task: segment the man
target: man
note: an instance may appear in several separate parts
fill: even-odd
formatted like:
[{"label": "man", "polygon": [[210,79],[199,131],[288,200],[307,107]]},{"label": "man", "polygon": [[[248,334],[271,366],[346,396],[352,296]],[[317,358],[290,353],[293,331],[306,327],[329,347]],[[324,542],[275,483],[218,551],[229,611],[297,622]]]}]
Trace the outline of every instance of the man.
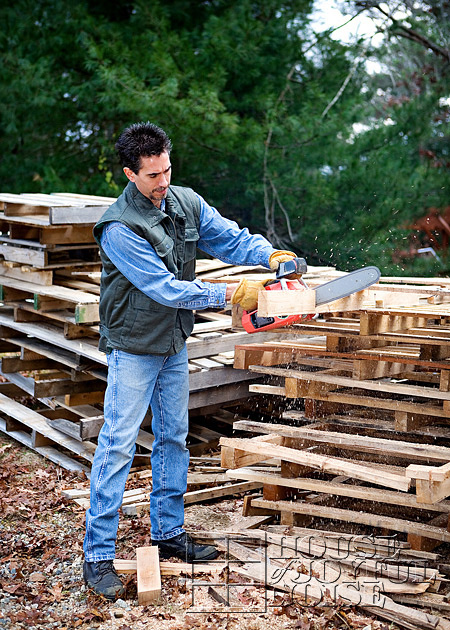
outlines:
[{"label": "man", "polygon": [[189,456],[185,443],[188,430],[188,361],[185,341],[192,331],[194,320],[193,310],[224,307],[227,301],[255,307],[257,291],[261,283],[243,282],[231,285],[201,282],[195,279],[196,247],[213,256],[234,264],[259,264],[277,270],[279,262],[291,259],[295,253],[276,251],[262,235],[253,235],[223,217],[190,189],[171,185],[170,140],[163,130],[151,123],[137,123],[124,130],[115,146],[129,182],[121,196],[105,213],[94,228],[94,235],[99,245],[103,265],[100,304],[100,349],[108,354],[108,380],[104,406],[104,424],[100,433],[91,472],[90,508],[86,512],[85,558],[83,573],[85,582],[98,593],[112,599],[123,594],[123,586],[113,567],[118,520],[126,480],[134,455],[136,438],[143,418],[150,405],[152,412],[153,449],[151,457],[153,487],[150,498],[151,536],[162,558],[176,556],[188,561],[213,559],[219,554],[213,546],[195,544],[183,529],[184,517],[183,495],[186,491]]}]

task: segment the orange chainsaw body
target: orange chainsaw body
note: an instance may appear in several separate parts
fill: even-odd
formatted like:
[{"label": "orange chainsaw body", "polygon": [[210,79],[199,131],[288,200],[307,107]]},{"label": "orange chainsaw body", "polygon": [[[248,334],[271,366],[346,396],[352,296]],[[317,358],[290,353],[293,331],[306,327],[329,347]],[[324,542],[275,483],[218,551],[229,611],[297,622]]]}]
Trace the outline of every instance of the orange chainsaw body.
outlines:
[{"label": "orange chainsaw body", "polygon": [[[242,318],[242,324],[247,333],[252,333],[274,329],[290,325],[302,319],[311,319],[314,315],[306,315],[296,314],[284,316],[258,317],[256,310],[250,312],[244,311]],[[271,282],[264,287],[265,290],[272,291],[286,290],[293,291],[301,291],[305,289],[305,285],[296,279],[284,279],[280,281]]]}]

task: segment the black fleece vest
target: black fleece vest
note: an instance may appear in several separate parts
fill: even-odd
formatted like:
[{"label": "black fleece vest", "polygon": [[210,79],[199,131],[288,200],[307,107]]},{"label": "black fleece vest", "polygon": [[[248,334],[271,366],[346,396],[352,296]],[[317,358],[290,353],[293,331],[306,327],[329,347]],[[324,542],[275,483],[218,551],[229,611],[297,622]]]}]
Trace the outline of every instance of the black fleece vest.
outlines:
[{"label": "black fleece vest", "polygon": [[129,282],[105,254],[100,245],[102,231],[106,224],[113,221],[121,222],[150,243],[167,268],[180,280],[192,281],[195,277],[196,244],[199,238],[200,202],[192,189],[173,186],[169,187],[164,212],[154,206],[151,201],[139,192],[135,184],[130,182],[117,200],[104,214],[94,227],[94,236],[99,246],[103,266],[100,293],[100,336],[99,349],[107,353],[114,349],[120,349],[133,354],[148,354],[169,355],[179,352],[193,329],[194,317],[192,311],[164,306],[146,295]]}]

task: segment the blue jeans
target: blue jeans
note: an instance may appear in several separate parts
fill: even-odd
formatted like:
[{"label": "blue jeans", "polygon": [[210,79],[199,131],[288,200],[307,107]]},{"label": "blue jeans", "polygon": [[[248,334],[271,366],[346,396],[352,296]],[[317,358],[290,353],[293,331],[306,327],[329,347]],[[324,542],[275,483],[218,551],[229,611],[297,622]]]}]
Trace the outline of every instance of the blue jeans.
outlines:
[{"label": "blue jeans", "polygon": [[151,456],[152,474],[152,491],[150,497],[151,538],[155,540],[164,540],[183,533],[184,513],[184,501],[183,496],[186,491],[189,453],[186,447],[186,438],[188,430],[188,408],[189,388],[187,351],[185,345],[182,351],[173,356],[137,355],[114,349],[108,356],[108,382],[105,396],[104,413],[105,421],[100,433],[91,472],[90,489],[90,507],[86,513],[86,533],[84,543],[85,560],[89,562],[114,559],[119,515],[125,484],[135,451],[135,441],[142,421],[150,405],[153,413],[152,430],[155,437]]}]

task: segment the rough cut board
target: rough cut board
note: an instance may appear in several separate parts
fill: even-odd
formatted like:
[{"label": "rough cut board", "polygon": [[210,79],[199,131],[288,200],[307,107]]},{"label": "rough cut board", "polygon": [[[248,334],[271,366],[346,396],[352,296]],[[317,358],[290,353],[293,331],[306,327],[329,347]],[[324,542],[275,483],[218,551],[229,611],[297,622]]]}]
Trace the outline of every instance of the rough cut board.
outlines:
[{"label": "rough cut board", "polygon": [[425,306],[430,295],[441,295],[448,299],[448,289],[435,288],[417,289],[413,291],[405,291],[403,287],[397,288],[393,286],[387,288],[382,285],[376,285],[376,289],[372,287],[356,293],[348,297],[333,301],[317,307],[315,303],[315,291],[311,289],[300,291],[260,291],[258,295],[258,316],[264,317],[279,316],[295,314],[312,314],[351,311],[357,311],[373,307],[387,308],[414,305],[420,306],[425,300]]},{"label": "rough cut board", "polygon": [[[350,462],[335,457],[273,444],[245,438],[241,439],[222,437],[219,445],[247,453],[251,453],[260,456],[260,462],[272,458],[278,458],[282,460],[299,464],[328,473],[347,476],[377,485],[407,492],[410,486],[410,481],[404,475],[385,471],[381,475],[378,469],[369,463]],[[222,465],[228,467],[225,459]]]}]

